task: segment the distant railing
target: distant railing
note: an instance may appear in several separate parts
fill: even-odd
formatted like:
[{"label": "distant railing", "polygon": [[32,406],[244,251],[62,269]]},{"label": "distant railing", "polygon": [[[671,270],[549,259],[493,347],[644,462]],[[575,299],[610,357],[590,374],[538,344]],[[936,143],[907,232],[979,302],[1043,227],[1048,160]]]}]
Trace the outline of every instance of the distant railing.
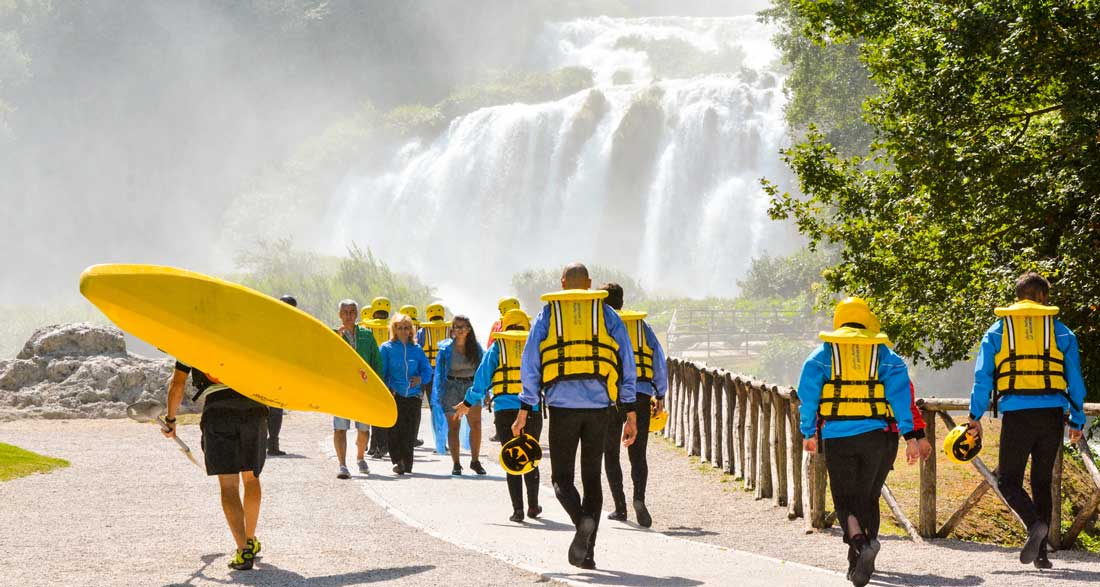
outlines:
[{"label": "distant railing", "polygon": [[749,343],[770,340],[781,336],[790,337],[804,336],[815,331],[818,325],[813,314],[792,310],[683,309],[676,309],[668,326],[666,350],[670,356],[690,350],[706,350],[708,354],[712,350],[748,350]]},{"label": "distant railing", "polygon": [[[806,518],[808,531],[829,527],[835,519],[835,513],[826,512],[826,469],[823,455],[803,453],[800,429],[797,391],[689,361],[669,358],[668,422],[662,434],[700,460],[736,477],[758,499],[771,499],[787,510],[788,519]],[[937,526],[936,467],[938,450],[934,422],[938,416],[950,429],[956,424],[948,412],[968,410],[969,400],[921,398],[916,401],[928,426],[925,432],[934,449],[931,457],[920,465],[920,501],[917,526],[913,525],[898,505],[887,485],[881,492],[894,517],[914,540],[948,537],[990,488],[1004,502],[996,483],[995,471],[990,471],[979,456],[971,462],[983,479],[961,506],[942,526]],[[1065,533],[1061,533],[1061,507],[1053,507],[1049,544],[1056,549],[1070,546],[1100,508],[1100,475],[1089,445],[1083,439],[1077,444],[1095,489]],[[1062,504],[1062,454],[1060,450],[1054,470],[1053,503]],[[1088,403],[1083,407],[1088,416],[1100,416],[1100,404]]]}]

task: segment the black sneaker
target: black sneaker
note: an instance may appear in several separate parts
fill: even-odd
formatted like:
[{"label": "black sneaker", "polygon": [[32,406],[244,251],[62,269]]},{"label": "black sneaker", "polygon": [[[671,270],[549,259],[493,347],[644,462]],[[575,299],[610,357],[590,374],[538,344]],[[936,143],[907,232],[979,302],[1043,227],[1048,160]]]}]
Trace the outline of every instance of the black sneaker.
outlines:
[{"label": "black sneaker", "polygon": [[424,445],[424,440],[417,438],[414,443],[415,447],[419,447]]},{"label": "black sneaker", "polygon": [[522,509],[516,509],[513,513],[509,518],[510,521],[518,523],[522,523],[524,520],[524,514]]},{"label": "black sneaker", "polygon": [[253,558],[257,558],[260,552],[262,547],[260,541],[254,537],[246,540],[246,547],[252,552]]},{"label": "black sneaker", "polygon": [[615,521],[625,521],[627,518],[627,512],[624,510],[615,510],[608,514],[607,519]]},{"label": "black sneaker", "polygon": [[652,519],[645,504],[642,500],[634,499],[633,504],[636,513],[638,524],[643,527],[648,528],[652,526]]},{"label": "black sneaker", "polygon": [[859,550],[859,555],[856,561],[850,577],[851,581],[855,587],[863,587],[869,583],[870,579],[874,572],[875,559],[880,545],[877,540],[866,541]]},{"label": "black sneaker", "polygon": [[470,463],[470,468],[474,471],[479,475],[485,475],[488,473],[478,460],[472,460]]},{"label": "black sneaker", "polygon": [[586,557],[579,566],[581,569],[590,570],[596,570],[596,565],[592,557]]},{"label": "black sneaker", "polygon": [[1038,569],[1044,570],[1053,568],[1053,565],[1047,555],[1047,548],[1048,544],[1047,540],[1044,540],[1037,557],[1033,564]]},{"label": "black sneaker", "polygon": [[589,540],[596,531],[596,524],[594,519],[585,516],[580,518],[575,535],[569,547],[568,554],[568,561],[572,566],[580,567],[587,557]]},{"label": "black sneaker", "polygon": [[1049,525],[1042,521],[1035,521],[1028,529],[1028,537],[1019,557],[1020,562],[1024,564],[1030,564],[1036,561],[1049,531]]},{"label": "black sneaker", "polygon": [[267,451],[269,456],[284,456],[288,453],[279,449],[277,445],[269,446]]},{"label": "black sneaker", "polygon": [[230,560],[227,567],[234,570],[251,570],[254,565],[254,556],[250,549],[246,547],[245,549],[236,551],[234,556]]},{"label": "black sneaker", "polygon": [[542,513],[543,509],[541,506],[534,505],[536,506],[530,506],[527,511],[527,517],[534,519],[538,518],[538,516]]},{"label": "black sneaker", "polygon": [[406,472],[401,464],[397,464],[393,466],[392,471],[397,475],[402,475]]},{"label": "black sneaker", "polygon": [[459,476],[462,475],[463,469],[461,465],[457,463],[456,462],[453,466],[452,470],[451,475],[455,476]]}]

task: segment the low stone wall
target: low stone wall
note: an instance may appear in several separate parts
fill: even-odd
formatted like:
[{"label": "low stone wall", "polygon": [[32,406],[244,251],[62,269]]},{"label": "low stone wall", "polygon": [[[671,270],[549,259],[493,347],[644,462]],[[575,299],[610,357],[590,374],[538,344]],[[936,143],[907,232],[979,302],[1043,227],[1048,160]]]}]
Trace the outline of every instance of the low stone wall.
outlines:
[{"label": "low stone wall", "polygon": [[[35,332],[15,359],[0,361],[0,421],[25,418],[71,419],[76,418],[123,418],[127,404],[146,399],[165,400],[167,385],[174,363],[169,359],[149,359],[129,354],[121,331],[115,328],[84,323],[45,326]],[[189,401],[185,399],[184,411],[194,411]]]}]

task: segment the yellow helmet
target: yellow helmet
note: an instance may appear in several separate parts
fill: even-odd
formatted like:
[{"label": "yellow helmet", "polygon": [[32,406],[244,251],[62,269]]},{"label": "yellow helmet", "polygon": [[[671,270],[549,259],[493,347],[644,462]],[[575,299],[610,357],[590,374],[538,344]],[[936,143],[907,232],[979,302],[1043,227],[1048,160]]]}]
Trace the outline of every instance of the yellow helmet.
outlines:
[{"label": "yellow helmet", "polygon": [[530,320],[529,315],[517,308],[507,310],[501,318],[501,330],[506,331],[513,326],[521,326],[520,330],[530,330]]},{"label": "yellow helmet", "polygon": [[537,440],[531,435],[525,433],[511,439],[502,445],[500,456],[500,463],[503,469],[510,475],[522,475],[533,470],[538,464],[542,456],[542,450]]},{"label": "yellow helmet", "polygon": [[418,310],[416,306],[412,305],[404,305],[399,309],[399,313],[403,314],[410,317],[414,322],[418,320]]},{"label": "yellow helmet", "polygon": [[982,446],[981,438],[975,434],[970,434],[968,425],[965,422],[952,429],[947,435],[944,441],[943,449],[948,459],[956,463],[966,463],[970,461],[980,453]]},{"label": "yellow helmet", "polygon": [[426,307],[426,316],[428,321],[439,320],[444,320],[444,306],[439,302],[433,302]]},{"label": "yellow helmet", "polygon": [[360,316],[360,323],[364,323],[372,319],[371,311],[369,307],[365,307],[361,309]]},{"label": "yellow helmet", "polygon": [[498,301],[498,309],[502,317],[505,313],[512,309],[520,309],[520,303],[516,297],[501,297]]},{"label": "yellow helmet", "polygon": [[385,311],[387,319],[390,315],[391,309],[391,303],[389,299],[385,297],[379,296],[372,300],[369,310],[370,315],[369,318],[374,318],[374,313],[381,311]]},{"label": "yellow helmet", "polygon": [[651,412],[649,426],[649,432],[653,433],[661,431],[665,426],[667,422],[668,416],[667,410],[662,410],[659,414],[657,411],[657,407],[658,403],[656,398],[651,398]]},{"label": "yellow helmet", "polygon": [[862,324],[865,329],[878,333],[881,329],[881,327],[878,319],[870,309],[865,300],[858,297],[849,297],[838,303],[834,311],[833,326],[834,330],[838,330],[844,325],[850,323],[855,323]]}]

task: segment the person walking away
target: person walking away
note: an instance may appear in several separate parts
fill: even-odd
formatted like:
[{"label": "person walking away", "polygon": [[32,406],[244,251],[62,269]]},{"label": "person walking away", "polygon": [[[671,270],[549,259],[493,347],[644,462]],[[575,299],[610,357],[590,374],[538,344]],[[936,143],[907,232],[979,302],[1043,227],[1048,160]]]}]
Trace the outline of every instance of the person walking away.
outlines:
[{"label": "person walking away", "polygon": [[[998,461],[998,489],[1027,526],[1029,535],[1018,557],[1021,563],[1047,570],[1053,566],[1047,555],[1049,526],[1053,508],[1051,488],[1054,465],[1064,437],[1064,423],[1068,416],[1071,443],[1081,439],[1085,419],[1083,404],[1086,392],[1080,369],[1079,349],[1075,334],[1056,318],[1059,308],[1048,305],[1051,284],[1039,274],[1029,270],[1018,277],[1015,284],[1016,303],[993,310],[999,318],[983,335],[975,365],[975,378],[970,400],[969,427],[980,438],[982,434],[981,418],[992,403],[993,415],[1003,412]],[[1031,496],[1023,488],[1023,476],[1030,456]]]},{"label": "person walking away", "polygon": [[[288,453],[280,449],[279,437],[281,432],[284,410],[281,408],[269,405],[267,450],[269,456],[284,456]],[[279,299],[293,307],[297,307],[297,301],[295,297],[289,294],[284,294]]]},{"label": "person walking away", "polygon": [[[390,326],[389,322],[392,306],[388,297],[378,296],[373,299],[369,307],[363,309],[360,324],[370,330],[375,340],[380,346],[390,338]],[[373,425],[371,429],[370,444],[366,455],[383,460],[388,452],[388,428]]]},{"label": "person walking away", "polygon": [[520,309],[520,304],[517,298],[509,296],[498,298],[498,310],[500,315],[491,327],[486,349],[492,348],[495,338],[495,334],[503,329],[502,325],[504,316],[509,310],[516,309]]},{"label": "person walking away", "polygon": [[[507,311],[501,319],[502,329],[498,332],[494,343],[484,355],[476,372],[473,383],[462,400],[452,407],[459,418],[480,406],[489,392],[494,396],[494,423],[497,437],[502,445],[514,437],[511,427],[521,406],[519,396],[523,386],[520,377],[520,364],[530,327],[530,319],[521,309],[514,308]],[[522,475],[507,475],[506,479],[513,512],[509,519],[520,524],[524,519],[523,492],[525,486],[527,494],[527,516],[533,519],[538,517],[543,510],[539,505],[540,470],[535,466],[532,470]],[[524,432],[539,441],[542,428],[542,417],[536,402],[526,420]]]},{"label": "person walking away", "polygon": [[416,413],[421,407],[421,383],[432,381],[432,371],[427,358],[420,346],[413,341],[413,326],[409,317],[399,313],[392,319],[390,340],[381,346],[382,366],[381,376],[388,388],[394,395],[397,411],[396,423],[389,430],[389,451],[394,473],[400,475],[413,472],[413,450],[417,432],[414,427]]},{"label": "person walking away", "polygon": [[[813,454],[820,448],[824,451],[832,496],[849,555],[848,579],[858,587],[868,584],[875,569],[875,559],[881,547],[877,538],[869,534],[880,504],[876,482],[891,447],[887,424],[895,421],[900,434],[909,435],[913,429],[908,371],[902,359],[890,350],[888,337],[880,331],[879,321],[863,299],[854,297],[841,301],[834,310],[833,331],[818,333],[824,343],[812,352],[803,365],[798,388],[800,401],[800,430],[804,437],[803,451]],[[907,455],[918,454],[917,441],[907,436]]]},{"label": "person walking away", "polygon": [[209,374],[177,361],[167,391],[167,409],[163,434],[170,438],[175,437],[177,425],[176,417],[184,392],[184,387],[189,375],[197,392],[192,398],[192,402],[204,401],[200,423],[202,435],[201,443],[207,475],[218,477],[223,514],[236,545],[235,551],[227,566],[235,570],[252,570],[256,556],[260,553],[261,545],[256,533],[262,498],[262,490],[259,478],[265,463],[266,449],[268,408],[221,383],[214,373]]},{"label": "person walking away", "polygon": [[[548,428],[552,479],[556,496],[577,529],[567,553],[570,565],[586,569],[595,569],[594,553],[602,500],[602,459],[610,409],[618,402],[627,413],[622,440],[625,447],[633,444],[636,435],[635,396],[636,369],[629,334],[615,311],[602,302],[608,292],[590,290],[591,280],[584,264],[574,263],[564,268],[561,280],[562,291],[541,296],[546,303],[532,325],[521,363],[521,404],[512,427],[513,436],[523,433],[529,415],[543,394],[551,416]],[[577,490],[575,484],[575,464],[578,445],[580,449],[580,468],[583,496]]]},{"label": "person walking away", "polygon": [[469,318],[460,314],[452,319],[451,337],[441,342],[433,376],[431,403],[442,406],[447,418],[448,428],[448,445],[453,464],[452,475],[461,475],[459,431],[463,414],[467,419],[470,430],[471,469],[480,476],[487,473],[479,460],[481,433],[481,405],[465,411],[462,415],[456,414],[455,405],[461,403],[466,396],[484,352],[478,343]]}]

